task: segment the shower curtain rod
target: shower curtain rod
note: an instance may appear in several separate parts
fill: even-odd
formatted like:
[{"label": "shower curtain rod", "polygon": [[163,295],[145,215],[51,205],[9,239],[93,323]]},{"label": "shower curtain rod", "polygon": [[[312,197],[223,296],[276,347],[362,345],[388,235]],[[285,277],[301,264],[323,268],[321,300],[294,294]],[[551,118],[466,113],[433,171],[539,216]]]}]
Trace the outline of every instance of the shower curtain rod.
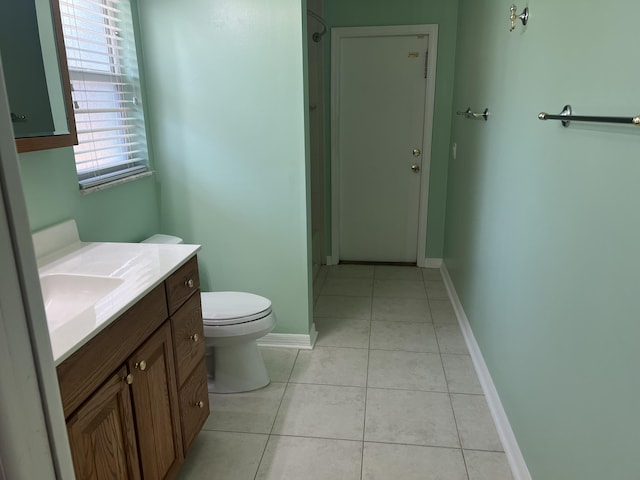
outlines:
[{"label": "shower curtain rod", "polygon": [[313,41],[317,43],[321,40],[322,36],[327,32],[328,28],[327,24],[326,23],[322,17],[311,10],[307,8],[307,14],[316,20],[323,26],[323,30],[320,32],[314,32],[312,36]]}]

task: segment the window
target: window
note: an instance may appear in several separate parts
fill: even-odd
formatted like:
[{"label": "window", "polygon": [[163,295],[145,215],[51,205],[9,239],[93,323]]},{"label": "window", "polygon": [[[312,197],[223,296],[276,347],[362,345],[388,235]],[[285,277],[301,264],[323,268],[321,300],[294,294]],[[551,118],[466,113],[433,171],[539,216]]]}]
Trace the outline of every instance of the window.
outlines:
[{"label": "window", "polygon": [[124,178],[139,175],[148,171],[148,158],[133,24],[129,0],[60,0],[61,15],[72,90],[72,94],[79,144],[74,147],[76,168],[81,191]]}]

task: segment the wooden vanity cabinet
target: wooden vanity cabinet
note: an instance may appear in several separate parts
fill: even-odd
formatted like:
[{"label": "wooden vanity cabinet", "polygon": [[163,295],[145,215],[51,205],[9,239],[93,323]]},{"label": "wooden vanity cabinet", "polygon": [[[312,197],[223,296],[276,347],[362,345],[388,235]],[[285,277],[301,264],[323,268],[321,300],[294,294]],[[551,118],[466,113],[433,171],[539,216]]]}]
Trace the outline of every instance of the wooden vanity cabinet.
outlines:
[{"label": "wooden vanity cabinet", "polygon": [[[209,414],[206,372],[204,362],[204,342],[196,256],[56,368],[58,376],[76,476],[79,480],[104,478],[123,479],[163,479],[175,476],[187,452]],[[180,293],[178,301],[173,301],[169,288]]]}]

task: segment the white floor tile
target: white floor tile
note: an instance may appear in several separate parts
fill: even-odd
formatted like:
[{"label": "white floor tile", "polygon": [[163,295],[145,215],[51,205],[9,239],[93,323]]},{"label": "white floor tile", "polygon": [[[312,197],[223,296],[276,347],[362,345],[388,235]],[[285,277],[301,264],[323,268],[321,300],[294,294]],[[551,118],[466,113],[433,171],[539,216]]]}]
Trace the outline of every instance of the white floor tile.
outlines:
[{"label": "white floor tile", "polygon": [[367,297],[333,296],[327,296],[321,295],[318,299],[314,311],[314,316],[321,317],[336,317],[360,319],[370,320],[371,316],[371,298]]},{"label": "white floor tile", "polygon": [[351,265],[347,264],[345,265],[338,265],[327,267],[327,274],[328,278],[340,277],[345,278],[373,278],[374,274],[374,265]]},{"label": "white floor tile", "polygon": [[421,268],[423,277],[424,282],[425,281],[441,281],[443,280],[442,275],[439,268]]},{"label": "white floor tile", "polygon": [[438,340],[440,351],[443,353],[460,354],[469,354],[462,332],[457,324],[443,324],[439,325],[435,325],[436,335]]},{"label": "white floor tile", "polygon": [[394,266],[379,265],[375,266],[374,277],[376,279],[399,280],[404,280],[421,281],[423,280],[421,271],[422,270],[416,267],[402,266]]},{"label": "white floor tile", "polygon": [[428,300],[425,298],[418,299],[408,298],[388,298],[374,297],[372,305],[372,320],[380,321],[399,322],[431,322],[431,317]]},{"label": "white floor tile", "polygon": [[371,339],[370,348],[381,350],[397,350],[417,352],[427,352],[438,353],[439,351],[434,328],[431,323],[391,322],[379,322],[375,321],[371,323]]},{"label": "white floor tile", "polygon": [[387,480],[391,479],[406,480],[467,480],[467,475],[461,449],[438,448],[409,445],[399,445],[376,443],[365,443],[364,447],[362,480]]},{"label": "white floor tile", "polygon": [[202,431],[194,443],[188,455],[177,476],[178,480],[209,480],[214,479],[237,480],[246,480],[254,478],[267,443],[268,435],[206,431]]},{"label": "white floor tile", "polygon": [[363,349],[328,347],[317,346],[314,350],[300,350],[289,382],[353,386],[366,386],[368,355],[368,349]]},{"label": "white floor tile", "polygon": [[272,382],[288,382],[296,358],[298,353],[298,349],[288,348],[264,347],[260,347],[261,352],[270,378]]},{"label": "white floor tile", "polygon": [[429,446],[460,447],[454,419],[448,394],[399,390],[390,390],[369,388],[367,392],[365,432],[365,441],[389,443],[397,443]]},{"label": "white floor tile", "polygon": [[272,432],[274,434],[300,436],[356,440],[362,440],[364,419],[365,395],[365,389],[357,387],[342,387],[321,385],[289,384],[285,392]]},{"label": "white floor tile", "polygon": [[447,392],[447,386],[441,359],[439,354],[395,351],[371,350],[369,361],[368,386],[375,388],[394,388],[412,390]]},{"label": "white floor tile", "polygon": [[424,282],[422,281],[402,280],[393,280],[375,279],[373,293],[374,297],[407,298],[427,298]]},{"label": "white floor tile", "polygon": [[464,454],[467,466],[469,476],[469,480],[513,480],[513,476],[505,453],[476,451],[470,450],[465,450]]},{"label": "white floor tile", "polygon": [[331,346],[340,347],[369,348],[370,324],[370,320],[363,320],[342,318],[320,317],[316,317],[315,321],[318,332],[317,346]]},{"label": "white floor tile", "polygon": [[427,293],[429,300],[449,300],[448,293],[444,284],[441,280],[437,281],[426,281],[424,282]]},{"label": "white floor tile", "polygon": [[373,279],[369,278],[349,278],[334,277],[326,279],[321,291],[321,295],[361,296],[371,297],[373,292]]},{"label": "white floor tile", "polygon": [[256,391],[232,394],[209,394],[211,414],[202,429],[250,433],[270,433],[272,427],[286,387],[286,383],[272,383],[268,386]]},{"label": "white floor tile", "polygon": [[450,393],[484,394],[481,386],[470,356],[466,355],[441,354],[448,386]]},{"label": "white floor tile", "polygon": [[271,480],[359,480],[361,471],[362,443],[351,441],[311,438],[271,436],[267,445],[256,479]]},{"label": "white floor tile", "polygon": [[452,394],[451,397],[458,429],[463,448],[468,449],[472,449],[503,452],[503,448],[499,438],[484,396],[478,395],[472,395]]},{"label": "white floor tile", "polygon": [[430,299],[429,303],[431,314],[432,319],[434,324],[458,324],[458,321],[455,312],[451,303],[449,300],[438,300]]}]

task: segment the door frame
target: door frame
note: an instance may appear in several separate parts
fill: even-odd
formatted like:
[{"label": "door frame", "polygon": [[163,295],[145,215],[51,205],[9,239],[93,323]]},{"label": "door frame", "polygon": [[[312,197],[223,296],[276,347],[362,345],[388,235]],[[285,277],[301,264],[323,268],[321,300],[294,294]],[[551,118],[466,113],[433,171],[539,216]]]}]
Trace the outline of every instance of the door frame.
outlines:
[{"label": "door frame", "polygon": [[0,61],[0,270],[4,273],[0,279],[0,378],[0,418],[8,419],[0,431],[0,479],[26,478],[47,480],[75,478],[59,387],[51,347],[25,199],[22,184],[2,66]]},{"label": "door frame", "polygon": [[340,120],[338,114],[340,103],[340,93],[338,88],[340,76],[339,66],[342,40],[351,38],[366,37],[424,35],[428,36],[427,80],[426,85],[424,127],[422,149],[423,155],[421,173],[421,184],[420,188],[417,249],[417,267],[427,267],[426,250],[426,244],[429,186],[435,93],[437,55],[438,25],[434,24],[424,24],[422,25],[350,27],[332,28],[331,35],[331,211],[332,218],[331,223],[331,255],[327,257],[327,265],[334,265],[338,263],[340,258],[339,246],[340,230],[340,174],[339,142]]}]

